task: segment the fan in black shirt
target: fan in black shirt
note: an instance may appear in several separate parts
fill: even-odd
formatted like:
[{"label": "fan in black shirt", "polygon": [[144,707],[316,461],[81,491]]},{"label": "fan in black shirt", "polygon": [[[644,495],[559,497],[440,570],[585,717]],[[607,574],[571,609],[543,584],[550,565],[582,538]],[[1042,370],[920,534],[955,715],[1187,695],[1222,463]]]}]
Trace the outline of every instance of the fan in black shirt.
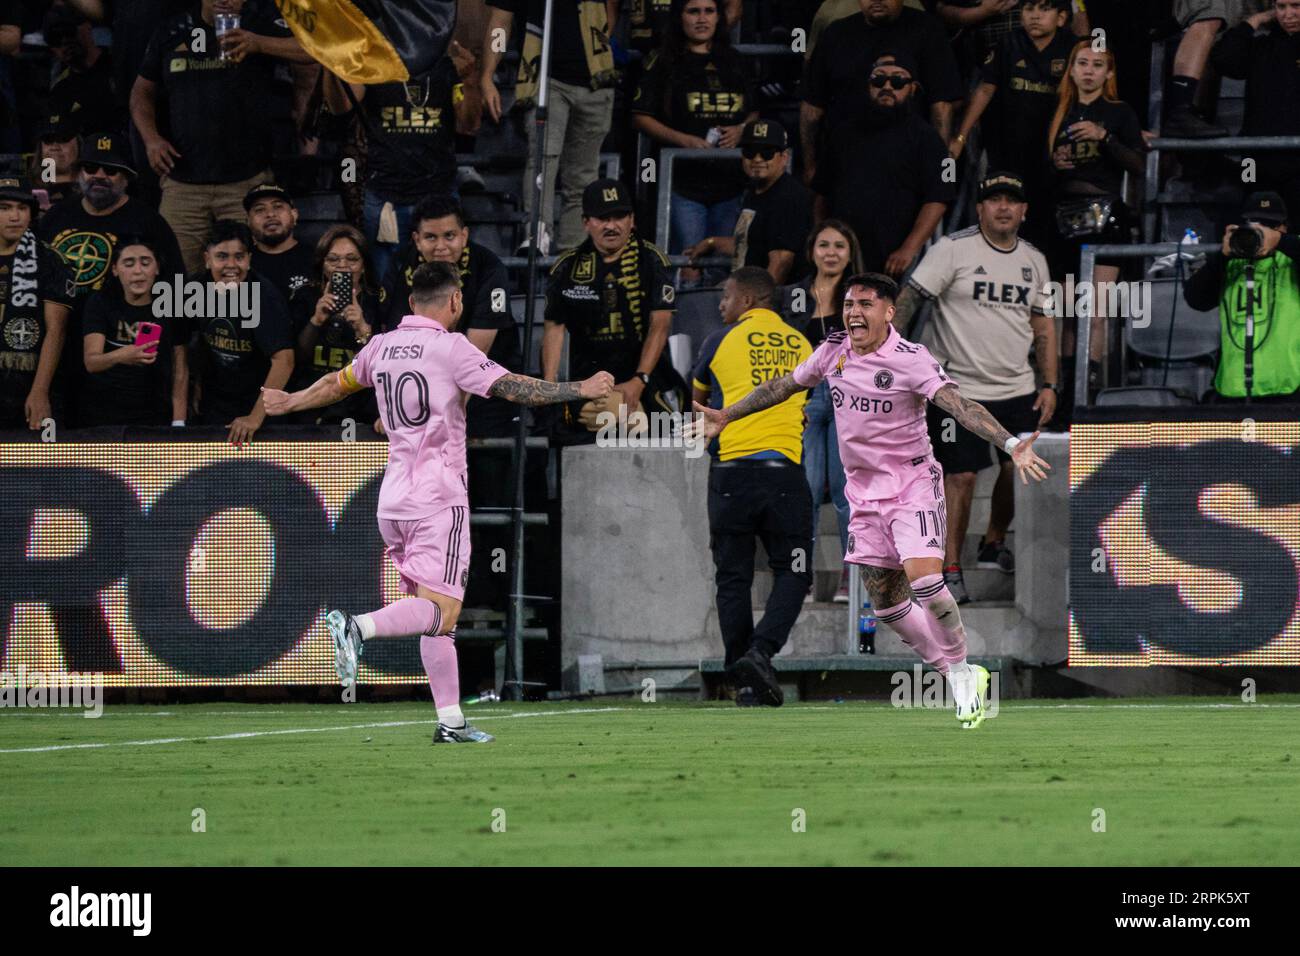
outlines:
[{"label": "fan in black shirt", "polygon": [[822,154],[826,134],[854,112],[864,100],[872,65],[884,52],[907,53],[917,64],[915,75],[924,92],[915,105],[927,110],[932,122],[945,143],[950,138],[954,103],[964,98],[965,90],[947,35],[937,19],[921,11],[903,8],[903,0],[880,0],[864,6],[867,11],[835,21],[822,32],[805,71],[803,101],[799,114],[805,181],[810,183]]},{"label": "fan in black shirt", "polygon": [[[327,373],[343,370],[374,333],[381,331],[386,304],[386,293],[373,278],[362,233],[351,225],[343,224],[330,228],[318,241],[314,254],[311,281],[298,290],[289,304],[295,344],[295,364],[288,391],[305,389]],[[348,419],[367,425],[377,422],[378,413],[373,390],[365,389],[327,407],[302,413],[301,421],[317,424],[338,423]],[[345,281],[351,295],[344,299],[339,295],[337,281]]]},{"label": "fan in black shirt", "polygon": [[813,193],[787,173],[790,157],[786,132],[778,122],[758,119],[747,124],[741,137],[742,169],[749,181],[749,187],[741,197],[741,209],[731,236],[710,236],[684,251],[694,259],[716,254],[732,256],[732,271],[743,266],[755,266],[766,269],[779,286],[802,272],[803,266],[799,259],[812,222]]},{"label": "fan in black shirt", "polygon": [[[739,144],[745,120],[758,118],[752,84],[727,39],[727,21],[719,0],[673,0],[668,32],[660,49],[649,55],[631,107],[635,126],[660,144],[678,147],[735,149]],[[670,253],[676,253],[710,235],[732,230],[745,180],[738,162],[731,160],[687,160],[674,165]],[[683,280],[691,281],[699,277],[684,273]]]},{"label": "fan in black shirt", "polygon": [[76,164],[79,153],[79,140],[76,130],[59,116],[51,115],[38,131],[36,147],[32,158],[31,181],[45,191],[47,201],[41,202],[42,213],[69,196],[80,194]]},{"label": "fan in black shirt", "polygon": [[[193,364],[198,381],[198,416],[201,424],[228,426],[231,444],[245,445],[264,424],[266,415],[260,388],[284,388],[294,367],[293,342],[286,305],[275,287],[250,271],[252,238],[245,224],[231,220],[217,220],[206,242],[204,252],[205,270],[187,277],[207,293],[210,286],[217,309],[206,308],[193,320],[195,351]],[[242,306],[251,303],[256,312],[250,317]]]},{"label": "fan in black shirt", "polygon": [[[83,356],[87,373],[83,395],[85,400],[80,422],[82,426],[184,424],[188,398],[188,369],[185,345],[189,336],[184,318],[157,316],[154,309],[154,285],[159,277],[159,254],[148,239],[127,236],[114,249],[109,281],[86,302],[83,324]],[[137,344],[145,322],[160,327],[160,337],[151,344]]]},{"label": "fan in black shirt", "polygon": [[[409,300],[411,276],[422,262],[438,261],[457,264],[462,284],[464,310],[456,330],[494,361],[508,369],[523,368],[518,332],[510,304],[510,284],[506,268],[492,251],[470,240],[470,233],[458,203],[434,197],[421,202],[413,212],[410,242],[398,253],[385,280],[387,315],[385,330],[393,330],[410,310]],[[511,436],[518,406],[498,398],[472,396],[467,406],[467,434],[472,437]]]},{"label": "fan in black shirt", "polygon": [[247,223],[255,243],[251,263],[252,269],[273,283],[287,302],[299,289],[313,280],[315,253],[312,248],[298,241],[294,234],[298,220],[298,212],[291,196],[283,187],[273,184],[262,184],[251,189],[244,198],[243,205],[248,216]]}]

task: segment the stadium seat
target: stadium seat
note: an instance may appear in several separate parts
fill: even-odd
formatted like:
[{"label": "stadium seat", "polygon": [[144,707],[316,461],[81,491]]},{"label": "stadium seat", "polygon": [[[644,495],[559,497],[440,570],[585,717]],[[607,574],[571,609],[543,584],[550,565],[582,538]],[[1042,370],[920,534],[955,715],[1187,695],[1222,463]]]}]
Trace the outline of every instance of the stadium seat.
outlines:
[{"label": "stadium seat", "polygon": [[[1150,294],[1146,326],[1140,328],[1131,323],[1126,324],[1125,335],[1128,348],[1138,355],[1148,359],[1177,362],[1211,356],[1218,351],[1220,343],[1220,322],[1217,310],[1199,311],[1192,309],[1183,299],[1183,282],[1173,279],[1150,279],[1149,284]],[[1173,329],[1172,343],[1169,335],[1172,322]]]},{"label": "stadium seat", "polygon": [[1135,386],[1103,389],[1097,396],[1095,405],[1099,407],[1132,406],[1157,407],[1170,407],[1195,404],[1195,402],[1181,395],[1172,389],[1155,386]]}]

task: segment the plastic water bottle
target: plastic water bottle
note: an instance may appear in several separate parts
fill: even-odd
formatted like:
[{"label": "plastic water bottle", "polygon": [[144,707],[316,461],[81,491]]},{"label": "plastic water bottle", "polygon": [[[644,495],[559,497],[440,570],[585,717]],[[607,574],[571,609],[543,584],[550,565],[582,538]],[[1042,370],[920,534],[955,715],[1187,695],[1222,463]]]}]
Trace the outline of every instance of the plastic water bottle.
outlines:
[{"label": "plastic water bottle", "polygon": [[468,698],[462,701],[463,704],[468,705],[491,703],[499,702],[499,696],[494,690],[486,690],[476,696]]},{"label": "plastic water bottle", "polygon": [[859,654],[875,654],[875,637],[877,620],[869,599],[864,597],[859,617]]}]

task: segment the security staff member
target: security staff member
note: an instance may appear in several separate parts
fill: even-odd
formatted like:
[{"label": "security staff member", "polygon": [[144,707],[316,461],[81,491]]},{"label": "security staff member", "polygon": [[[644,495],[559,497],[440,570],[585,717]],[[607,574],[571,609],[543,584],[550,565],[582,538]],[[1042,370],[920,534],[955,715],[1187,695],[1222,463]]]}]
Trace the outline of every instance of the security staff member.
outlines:
[{"label": "security staff member", "polygon": [[[807,565],[811,552],[812,500],[801,465],[804,391],[780,404],[732,423],[710,447],[714,458],[710,471],[708,506],[720,628],[724,642],[729,681],[737,688],[737,704],[779,706],[784,698],[770,660],[785,644],[813,579]],[[727,278],[719,308],[724,326],[705,339],[692,376],[695,401],[720,409],[739,401],[764,382],[790,373],[813,352],[807,338],[775,313],[776,286],[766,269],[743,266]],[[755,626],[751,601],[755,536],[762,541],[775,579],[762,619]]]},{"label": "security staff member", "polygon": [[[631,194],[620,181],[600,178],[587,186],[583,194],[583,226],[589,237],[575,249],[561,256],[552,268],[547,291],[541,356],[543,375],[546,381],[557,381],[566,328],[570,336],[569,373],[571,377],[607,369],[617,382],[609,398],[599,401],[578,401],[562,406],[563,422],[558,430],[560,438],[594,442],[600,414],[606,410],[623,419],[637,411],[681,412],[686,398],[684,384],[669,363],[665,348],[671,327],[675,295],[665,256],[656,246],[636,236]],[[620,416],[619,405],[629,406]]]}]

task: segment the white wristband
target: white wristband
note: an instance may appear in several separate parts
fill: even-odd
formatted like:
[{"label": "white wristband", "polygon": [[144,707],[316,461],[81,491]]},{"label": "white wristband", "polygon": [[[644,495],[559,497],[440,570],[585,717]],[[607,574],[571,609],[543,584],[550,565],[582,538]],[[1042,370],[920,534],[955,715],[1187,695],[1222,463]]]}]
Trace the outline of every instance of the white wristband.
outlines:
[{"label": "white wristband", "polygon": [[171,424],[173,428],[174,427],[185,427],[186,423],[182,418],[181,420],[173,420]]},{"label": "white wristband", "polygon": [[1003,447],[1004,451],[1009,454],[1021,443],[1021,439],[1014,436],[1008,438]]}]

